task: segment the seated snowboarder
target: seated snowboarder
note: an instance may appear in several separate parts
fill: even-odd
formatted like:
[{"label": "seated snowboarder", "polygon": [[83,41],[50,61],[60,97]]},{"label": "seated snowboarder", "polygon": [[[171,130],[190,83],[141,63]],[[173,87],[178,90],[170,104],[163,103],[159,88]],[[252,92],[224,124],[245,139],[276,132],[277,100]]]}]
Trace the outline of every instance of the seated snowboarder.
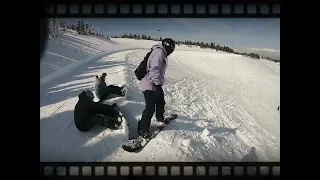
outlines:
[{"label": "seated snowboarder", "polygon": [[93,101],[94,97],[94,95],[91,91],[87,90],[78,95],[79,99],[75,107],[74,112],[74,118],[75,126],[81,131],[89,131],[93,126],[98,125],[107,128],[114,129],[118,129],[120,126],[122,122],[117,118],[121,115],[119,115],[119,108],[115,103],[111,106],[109,105],[96,102]]},{"label": "seated snowboarder", "polygon": [[103,73],[100,77],[96,76],[95,91],[95,93],[100,102],[101,102],[106,99],[111,94],[113,94],[121,96],[125,96],[125,94],[124,87],[122,87],[111,85],[107,86],[106,82],[105,81],[106,73]]}]

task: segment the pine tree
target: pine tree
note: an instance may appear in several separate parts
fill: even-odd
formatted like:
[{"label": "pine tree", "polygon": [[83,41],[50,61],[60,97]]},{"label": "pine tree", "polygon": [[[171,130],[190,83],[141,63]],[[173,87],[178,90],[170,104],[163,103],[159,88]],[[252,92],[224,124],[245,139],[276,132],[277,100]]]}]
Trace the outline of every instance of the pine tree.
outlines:
[{"label": "pine tree", "polygon": [[214,45],[211,41],[210,48],[213,49],[214,49]]},{"label": "pine tree", "polygon": [[216,45],[216,50],[219,51],[220,51],[220,46],[218,45]]},{"label": "pine tree", "polygon": [[200,43],[200,48],[204,48],[204,46],[205,46],[203,42]]},{"label": "pine tree", "polygon": [[49,20],[49,36],[53,38],[57,38],[58,37],[62,34],[61,27],[59,21],[55,18],[53,18]]},{"label": "pine tree", "polygon": [[81,34],[81,24],[80,19],[78,19],[76,27],[76,31],[77,31],[80,36]]},{"label": "pine tree", "polygon": [[84,34],[86,34],[86,36],[89,32],[89,26],[87,22],[85,22],[85,30]]},{"label": "pine tree", "polygon": [[81,34],[85,35],[86,29],[85,31],[86,28],[84,19],[82,17],[81,24],[81,29],[80,27],[81,31]]}]

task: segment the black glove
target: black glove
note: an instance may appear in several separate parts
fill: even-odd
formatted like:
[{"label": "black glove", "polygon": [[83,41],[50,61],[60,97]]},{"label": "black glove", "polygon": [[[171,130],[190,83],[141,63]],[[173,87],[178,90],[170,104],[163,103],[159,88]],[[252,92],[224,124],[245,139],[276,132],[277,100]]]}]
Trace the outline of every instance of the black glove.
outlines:
[{"label": "black glove", "polygon": [[155,90],[156,96],[164,96],[164,93],[161,85],[155,85],[156,92]]}]

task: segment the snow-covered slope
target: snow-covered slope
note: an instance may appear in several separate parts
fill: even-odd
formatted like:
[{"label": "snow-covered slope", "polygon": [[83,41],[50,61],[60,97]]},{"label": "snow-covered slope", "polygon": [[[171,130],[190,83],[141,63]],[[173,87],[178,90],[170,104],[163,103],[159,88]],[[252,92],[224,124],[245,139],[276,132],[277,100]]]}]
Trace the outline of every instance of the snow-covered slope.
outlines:
[{"label": "snow-covered slope", "polygon": [[[171,124],[153,140],[138,154],[129,153],[122,150],[121,145],[127,138],[136,136],[137,121],[144,108],[144,99],[139,87],[139,82],[135,77],[133,72],[150,48],[156,42],[143,40],[121,39],[112,39],[112,42],[105,42],[106,48],[97,50],[92,53],[96,55],[83,64],[76,66],[70,71],[63,69],[57,70],[56,74],[65,70],[64,75],[49,79],[54,73],[46,76],[46,83],[41,86],[40,119],[40,130],[41,136],[40,143],[41,153],[40,157],[42,161],[280,161],[280,111],[276,110],[280,103],[280,66],[273,62],[265,60],[255,60],[237,55],[196,47],[178,46],[176,50],[169,58],[169,64],[164,88],[166,103],[166,113],[175,112],[179,114],[179,118]],[[107,72],[107,84],[128,84],[128,98],[120,104],[122,112],[129,124],[129,136],[124,131],[94,130],[89,133],[81,133],[77,131],[73,123],[73,108],[77,101],[77,96],[82,90],[89,89],[93,90],[94,76],[103,72]],[[91,49],[101,41],[96,38],[69,34],[64,37],[82,45],[83,49]],[[52,52],[54,48],[49,45],[47,51]],[[69,57],[77,56],[70,52]],[[119,49],[113,52],[104,52]],[[61,51],[56,50],[57,55]]]},{"label": "snow-covered slope", "polygon": [[[120,45],[115,42],[102,40],[96,37],[77,35],[70,29],[69,32],[64,35],[60,38],[50,38],[47,44],[47,48],[40,64],[40,78],[44,80],[41,81],[48,81],[44,78],[46,78],[53,73],[59,70],[64,69],[67,65],[69,69],[73,69],[78,68],[74,65],[84,63],[85,60],[92,59],[91,57],[98,54],[116,50],[126,49],[127,48]],[[80,61],[82,63],[76,63]]]}]

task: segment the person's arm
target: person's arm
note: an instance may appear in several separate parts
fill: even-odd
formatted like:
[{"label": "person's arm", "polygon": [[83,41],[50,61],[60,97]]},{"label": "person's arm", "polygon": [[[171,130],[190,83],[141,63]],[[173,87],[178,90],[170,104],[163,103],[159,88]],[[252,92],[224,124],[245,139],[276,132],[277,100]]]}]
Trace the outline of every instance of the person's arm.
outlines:
[{"label": "person's arm", "polygon": [[91,110],[92,110],[94,114],[102,114],[108,116],[114,116],[115,111],[114,110],[112,107],[112,106],[105,104],[94,102],[92,102]]},{"label": "person's arm", "polygon": [[164,52],[160,49],[154,49],[152,53],[151,53],[148,62],[149,60],[149,67],[150,65],[149,71],[149,75],[153,84],[158,85],[162,85],[163,80],[162,82],[161,70],[163,65],[163,61],[165,57],[165,56]]}]

